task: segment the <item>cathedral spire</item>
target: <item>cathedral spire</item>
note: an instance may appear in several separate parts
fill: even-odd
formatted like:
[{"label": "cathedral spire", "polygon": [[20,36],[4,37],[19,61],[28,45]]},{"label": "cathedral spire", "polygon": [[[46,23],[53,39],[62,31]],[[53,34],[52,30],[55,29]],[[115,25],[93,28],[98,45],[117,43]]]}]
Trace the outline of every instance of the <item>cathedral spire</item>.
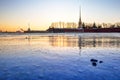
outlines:
[{"label": "cathedral spire", "polygon": [[79,19],[78,28],[82,28],[82,24],[81,15],[81,7],[80,5],[79,15]]}]

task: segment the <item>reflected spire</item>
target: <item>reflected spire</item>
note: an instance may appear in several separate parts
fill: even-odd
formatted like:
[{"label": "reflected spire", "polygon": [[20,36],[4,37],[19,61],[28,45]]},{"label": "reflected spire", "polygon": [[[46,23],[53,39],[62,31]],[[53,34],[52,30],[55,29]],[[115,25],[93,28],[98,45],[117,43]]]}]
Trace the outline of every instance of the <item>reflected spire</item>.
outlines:
[{"label": "reflected spire", "polygon": [[81,55],[82,49],[82,40],[80,35],[78,42],[79,51],[79,55]]}]

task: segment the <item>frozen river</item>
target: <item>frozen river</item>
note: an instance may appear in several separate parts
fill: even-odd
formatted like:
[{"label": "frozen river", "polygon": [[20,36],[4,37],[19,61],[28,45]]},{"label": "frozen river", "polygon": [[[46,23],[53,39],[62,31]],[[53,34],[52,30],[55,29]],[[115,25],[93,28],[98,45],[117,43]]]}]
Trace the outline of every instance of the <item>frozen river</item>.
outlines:
[{"label": "frozen river", "polygon": [[86,33],[78,34],[74,33],[66,34],[60,33],[62,34],[51,34],[53,33],[48,34],[44,33],[46,34],[0,34],[0,80],[120,80],[120,33]]}]

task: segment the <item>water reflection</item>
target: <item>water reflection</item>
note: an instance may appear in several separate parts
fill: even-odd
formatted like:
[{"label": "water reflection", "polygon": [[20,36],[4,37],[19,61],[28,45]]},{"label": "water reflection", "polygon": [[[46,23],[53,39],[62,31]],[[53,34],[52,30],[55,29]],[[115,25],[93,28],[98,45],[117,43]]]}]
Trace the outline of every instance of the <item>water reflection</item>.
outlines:
[{"label": "water reflection", "polygon": [[[60,79],[59,80],[69,79],[74,79],[72,80],[81,79],[85,79],[82,77],[91,77],[91,80],[98,79],[99,79],[103,80],[104,79],[95,75],[98,74],[99,75],[103,74],[102,76],[107,80],[117,78],[114,80],[116,80],[120,79],[119,72],[120,74],[120,49],[119,51],[120,45],[120,37],[96,37],[76,36],[48,36],[34,35],[36,36],[30,35],[26,35],[24,36],[18,36],[4,37],[0,37],[0,79],[2,80],[6,80],[10,79],[14,80],[16,79],[18,80],[25,78],[28,80],[32,79],[37,80],[41,79],[39,78],[40,76],[44,80],[51,78],[51,80],[55,80],[59,77],[57,76],[60,75]],[[79,50],[79,56],[78,54],[78,49]],[[92,66],[96,68],[94,68],[90,67]],[[80,53],[83,53],[82,56]],[[112,75],[112,77],[108,76]],[[11,77],[15,77],[14,79]],[[94,49],[97,48],[99,49]],[[9,74],[7,73],[10,72]],[[115,75],[113,74],[116,73]],[[3,75],[6,74],[8,75]],[[22,76],[23,78],[21,79]]]},{"label": "water reflection", "polygon": [[33,36],[27,35],[29,36],[23,36],[19,38],[20,37],[10,37],[0,38],[1,44],[4,44],[2,45],[9,43],[13,44],[17,44],[18,46],[18,42],[20,44],[24,43],[25,44],[30,44],[28,45],[32,44],[31,45],[35,44],[39,44],[39,46],[41,46],[40,43],[41,44],[54,47],[77,47],[81,50],[83,48],[120,48],[120,37],[88,37],[74,36],[76,37],[72,36]]},{"label": "water reflection", "polygon": [[77,47],[78,45],[78,39],[76,37],[72,37],[62,36],[53,36],[49,37],[49,39],[50,45],[56,47],[56,46],[59,47]]},{"label": "water reflection", "polygon": [[74,37],[60,36],[50,36],[49,38],[49,42],[51,46],[56,47],[79,47],[80,50],[82,47],[89,47],[91,48],[94,47],[92,48],[97,47],[103,47],[101,48],[106,47],[120,47],[120,38],[116,37],[87,37],[89,38],[81,37]]}]

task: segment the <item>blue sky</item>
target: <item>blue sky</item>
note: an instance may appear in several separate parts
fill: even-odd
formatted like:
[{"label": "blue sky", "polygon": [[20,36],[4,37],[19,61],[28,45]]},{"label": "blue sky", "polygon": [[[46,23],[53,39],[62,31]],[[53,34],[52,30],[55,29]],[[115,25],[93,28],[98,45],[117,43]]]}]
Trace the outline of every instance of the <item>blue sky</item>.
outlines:
[{"label": "blue sky", "polygon": [[95,22],[100,23],[106,22],[107,23],[111,23],[120,22],[120,9],[119,11],[120,5],[120,0],[0,0],[0,28],[4,28],[5,26],[8,28],[16,28],[19,26],[23,28],[27,28],[27,24],[30,23],[32,27],[32,28],[37,29],[47,29],[52,22],[64,21],[65,22],[76,22],[77,24],[79,17],[79,7],[81,4],[82,12],[82,21],[86,23],[91,23]]}]

